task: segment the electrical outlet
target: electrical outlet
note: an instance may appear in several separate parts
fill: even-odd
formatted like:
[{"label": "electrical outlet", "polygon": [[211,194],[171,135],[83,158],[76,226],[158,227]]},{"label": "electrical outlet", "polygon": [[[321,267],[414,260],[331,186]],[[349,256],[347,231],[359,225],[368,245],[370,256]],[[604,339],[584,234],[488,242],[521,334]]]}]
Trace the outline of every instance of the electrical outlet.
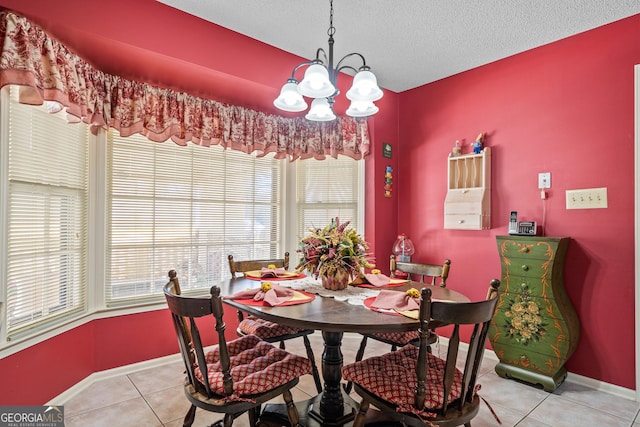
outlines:
[{"label": "electrical outlet", "polygon": [[606,208],[608,207],[607,192],[607,187],[597,188],[573,190],[566,190],[566,209],[583,209]]},{"label": "electrical outlet", "polygon": [[546,189],[551,188],[551,176],[550,172],[546,172],[548,173],[539,173],[538,180],[538,188],[541,189]]}]

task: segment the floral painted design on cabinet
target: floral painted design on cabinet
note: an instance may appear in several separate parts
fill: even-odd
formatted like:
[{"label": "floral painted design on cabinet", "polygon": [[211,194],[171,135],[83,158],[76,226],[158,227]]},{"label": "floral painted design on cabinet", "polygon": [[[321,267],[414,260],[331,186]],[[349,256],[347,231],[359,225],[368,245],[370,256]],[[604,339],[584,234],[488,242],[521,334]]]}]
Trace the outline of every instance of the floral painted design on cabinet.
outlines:
[{"label": "floral painted design on cabinet", "polygon": [[507,306],[504,314],[506,319],[503,325],[506,331],[507,336],[514,339],[518,343],[527,345],[530,341],[539,342],[541,338],[545,333],[545,328],[547,325],[540,314],[541,310],[539,305],[531,295],[531,290],[524,288],[521,292],[507,302]]}]

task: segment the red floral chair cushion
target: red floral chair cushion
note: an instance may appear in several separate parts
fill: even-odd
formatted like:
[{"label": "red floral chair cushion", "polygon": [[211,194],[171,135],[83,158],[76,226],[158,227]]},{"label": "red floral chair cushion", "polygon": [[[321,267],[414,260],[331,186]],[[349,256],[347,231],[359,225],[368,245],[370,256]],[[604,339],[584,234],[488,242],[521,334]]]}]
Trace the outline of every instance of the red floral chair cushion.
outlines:
[{"label": "red floral chair cushion", "polygon": [[[445,367],[445,361],[427,353],[428,363],[428,370],[425,384],[427,397],[425,403],[425,409],[421,412],[414,407],[416,386],[416,366],[419,349],[411,344],[396,351],[380,356],[369,358],[343,367],[342,375],[345,380],[354,382],[385,400],[398,406],[398,411],[408,412],[428,417],[435,416],[435,413],[428,411],[440,408],[443,403],[444,392],[442,386]],[[448,401],[449,403],[461,396],[462,383],[462,373],[457,369]]]},{"label": "red floral chair cushion", "polygon": [[408,332],[402,332],[380,333],[376,333],[370,334],[381,339],[395,342],[402,346],[407,344],[415,340],[419,340],[419,335],[417,331],[412,331]]},{"label": "red floral chair cushion", "polygon": [[[287,352],[259,339],[254,335],[247,335],[227,343],[230,358],[231,374],[234,384],[234,394],[238,396],[249,396],[270,390],[286,383],[300,376],[311,372],[311,365],[308,359]],[[216,346],[206,354],[208,377],[208,381],[213,392],[222,395],[224,394],[224,388],[220,360],[219,347]],[[202,374],[197,369],[196,376],[199,381],[203,381]]]},{"label": "red floral chair cushion", "polygon": [[283,335],[296,334],[300,332],[301,330],[297,328],[287,326],[250,316],[241,321],[238,328],[243,334],[250,335],[255,335],[263,339],[271,338]]}]

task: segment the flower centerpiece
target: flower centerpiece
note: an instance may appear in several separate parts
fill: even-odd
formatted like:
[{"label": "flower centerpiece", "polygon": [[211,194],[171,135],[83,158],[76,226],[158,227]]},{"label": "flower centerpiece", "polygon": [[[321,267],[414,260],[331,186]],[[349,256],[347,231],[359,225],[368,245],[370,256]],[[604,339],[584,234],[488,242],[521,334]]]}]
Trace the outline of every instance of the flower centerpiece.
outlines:
[{"label": "flower centerpiece", "polygon": [[357,277],[362,273],[362,269],[374,267],[368,260],[368,244],[357,233],[354,228],[348,226],[350,221],[340,224],[338,216],[323,228],[310,228],[310,234],[301,240],[297,252],[302,255],[296,269],[299,271],[306,270],[316,278],[320,277],[325,288],[335,290],[343,289],[347,287],[351,277]]}]

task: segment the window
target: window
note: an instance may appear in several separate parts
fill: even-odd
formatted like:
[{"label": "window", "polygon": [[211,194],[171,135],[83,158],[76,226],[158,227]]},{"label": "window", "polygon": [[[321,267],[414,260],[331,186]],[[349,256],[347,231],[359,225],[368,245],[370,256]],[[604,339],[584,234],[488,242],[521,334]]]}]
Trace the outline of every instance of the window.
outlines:
[{"label": "window", "polygon": [[341,222],[350,221],[352,225],[357,231],[360,227],[358,213],[361,181],[359,178],[361,161],[356,161],[346,156],[340,156],[336,159],[331,158],[321,161],[306,160],[298,162],[296,184],[297,184],[296,199],[298,226],[297,232],[298,236],[305,236],[311,227],[322,227],[329,223],[332,218],[339,217]]},{"label": "window", "polygon": [[295,267],[297,241],[313,226],[324,226],[335,216],[361,227],[362,179],[363,162],[344,157],[322,161],[296,161],[276,160],[270,155],[259,157],[220,147],[178,146],[170,141],[163,143],[152,142],[140,135],[122,138],[115,131],[99,132],[96,138],[83,123],[68,124],[62,114],[50,115],[45,108],[18,104],[16,88],[0,90],[0,309],[0,349],[9,341],[18,342],[108,307],[134,307],[141,304],[164,303],[162,289],[169,269],[177,268],[183,290],[208,289],[212,283],[229,275],[227,255],[232,254],[238,259],[275,258],[289,250]]},{"label": "window", "polygon": [[8,339],[58,323],[86,311],[88,203],[88,127],[81,124],[69,125],[59,114],[51,115],[44,109],[17,103],[17,89],[2,89],[2,107],[8,107],[8,118],[2,114],[8,125],[1,136],[3,155],[3,178],[6,183],[6,261],[6,275],[3,279],[6,285],[6,331]]},{"label": "window", "polygon": [[106,300],[109,305],[161,298],[167,272],[171,268],[178,269],[182,290],[208,288],[212,282],[228,275],[227,255],[232,254],[239,259],[272,258],[283,252],[283,232],[281,224],[282,178],[285,162],[273,159],[271,155],[260,159],[235,150],[223,150],[220,146],[202,147],[196,145],[178,146],[171,142],[163,143],[152,142],[139,135],[121,139],[115,132],[109,132],[108,139],[109,202]]}]

